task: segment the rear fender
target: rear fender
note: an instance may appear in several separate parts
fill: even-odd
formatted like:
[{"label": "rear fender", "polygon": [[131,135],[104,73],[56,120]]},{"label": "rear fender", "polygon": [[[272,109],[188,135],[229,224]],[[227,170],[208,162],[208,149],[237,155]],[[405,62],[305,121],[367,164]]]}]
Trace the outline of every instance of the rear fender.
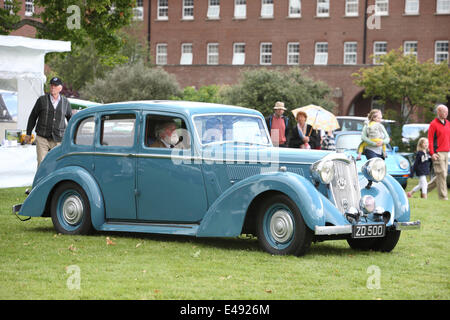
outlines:
[{"label": "rear fender", "polygon": [[55,186],[64,181],[73,181],[82,187],[86,194],[89,200],[91,211],[91,217],[94,228],[98,230],[105,221],[105,212],[102,194],[100,189],[97,183],[87,170],[80,167],[69,166],[57,170],[41,180],[37,185],[33,187],[32,191],[26,199],[21,208],[19,214],[25,216],[36,217],[40,217],[47,213],[46,208],[47,201],[51,201],[52,192]]},{"label": "rear fender", "polygon": [[252,176],[237,183],[223,193],[212,205],[207,212],[200,225],[197,236],[202,237],[212,236],[231,237],[238,236],[241,232],[248,209],[253,200],[259,195],[268,191],[276,191],[285,194],[293,200],[297,205],[307,226],[312,230],[318,225],[324,225],[325,221],[323,199],[325,199],[308,180],[303,177],[293,173],[287,172],[278,172],[274,173],[265,173],[258,175]]}]

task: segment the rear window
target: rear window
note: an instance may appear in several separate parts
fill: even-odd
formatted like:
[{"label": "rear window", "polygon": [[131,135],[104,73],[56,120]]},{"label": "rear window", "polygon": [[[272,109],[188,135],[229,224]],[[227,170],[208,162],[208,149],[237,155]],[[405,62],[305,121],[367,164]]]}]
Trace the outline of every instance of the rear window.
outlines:
[{"label": "rear window", "polygon": [[135,128],[136,117],[135,114],[117,114],[111,115],[102,116],[101,121],[101,138],[100,143],[104,146],[120,146],[122,147],[133,146],[134,142]]},{"label": "rear window", "polygon": [[88,117],[80,122],[77,129],[75,134],[74,143],[78,145],[92,145],[94,141],[95,125],[94,117]]}]

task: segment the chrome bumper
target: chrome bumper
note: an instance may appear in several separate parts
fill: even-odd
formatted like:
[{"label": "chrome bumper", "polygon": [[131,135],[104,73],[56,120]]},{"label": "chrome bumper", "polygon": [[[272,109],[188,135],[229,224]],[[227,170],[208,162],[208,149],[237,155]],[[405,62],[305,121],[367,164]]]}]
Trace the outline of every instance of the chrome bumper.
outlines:
[{"label": "chrome bumper", "polygon": [[315,226],[315,235],[332,235],[347,234],[351,234],[352,232],[352,225],[346,225],[342,226]]},{"label": "chrome bumper", "polygon": [[22,204],[16,204],[18,205],[13,205],[12,209],[12,213],[15,214],[17,214],[20,210],[22,206]]},{"label": "chrome bumper", "polygon": [[[332,235],[347,234],[351,234],[352,232],[352,225],[346,225],[342,226],[315,226],[315,230],[314,231],[315,235]],[[418,221],[406,222],[394,222],[394,226],[395,230],[415,230],[420,229],[421,223],[419,219]]]},{"label": "chrome bumper", "polygon": [[406,222],[394,222],[394,226],[396,230],[415,230],[420,229],[421,225],[420,219],[416,221]]}]

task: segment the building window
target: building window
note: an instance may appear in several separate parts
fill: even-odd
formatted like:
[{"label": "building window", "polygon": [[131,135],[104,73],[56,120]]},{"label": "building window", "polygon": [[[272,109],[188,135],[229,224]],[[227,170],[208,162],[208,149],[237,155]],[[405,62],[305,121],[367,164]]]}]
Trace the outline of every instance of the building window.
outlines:
[{"label": "building window", "polygon": [[233,46],[233,57],[232,64],[235,65],[241,65],[245,64],[245,43],[235,43]]},{"label": "building window", "polygon": [[417,58],[417,53],[418,45],[417,41],[405,41],[404,44],[404,55],[412,54],[416,56]]},{"label": "building window", "polygon": [[167,63],[167,44],[157,44],[156,49],[156,64],[159,65],[166,65]]},{"label": "building window", "polygon": [[405,3],[405,14],[408,15],[415,15],[419,14],[419,0],[406,0]]},{"label": "building window", "polygon": [[382,56],[387,54],[387,42],[374,42],[373,59],[373,64],[380,64],[379,58]]},{"label": "building window", "polygon": [[220,0],[209,0],[208,3],[208,8],[207,17],[210,19],[219,19],[220,15]]},{"label": "building window", "polygon": [[274,14],[273,0],[260,0],[262,1],[261,8],[261,17],[266,18],[272,18]]},{"label": "building window", "polygon": [[183,43],[181,47],[181,53],[180,64],[183,65],[191,65],[193,60],[193,48],[191,43]]},{"label": "building window", "polygon": [[317,2],[316,15],[319,17],[328,17],[329,15],[330,8],[330,4],[329,0],[317,0]]},{"label": "building window", "polygon": [[345,9],[345,15],[348,16],[358,16],[358,14],[359,0],[346,0]]},{"label": "building window", "polygon": [[260,48],[260,64],[263,65],[271,65],[272,63],[272,43],[261,43]]},{"label": "building window", "polygon": [[449,41],[436,41],[435,46],[435,63],[438,64],[444,61],[448,63],[449,61]]},{"label": "building window", "polygon": [[389,14],[389,0],[376,0],[375,3],[375,11],[376,15],[384,16]]},{"label": "building window", "polygon": [[9,10],[9,13],[12,14],[13,14],[12,8],[13,10],[13,5],[12,1],[14,0],[5,0],[4,3],[4,8],[5,10]]},{"label": "building window", "polygon": [[168,20],[168,0],[158,0],[158,15],[157,19],[160,20]]},{"label": "building window", "polygon": [[344,64],[349,65],[353,65],[357,64],[357,42],[345,42],[344,45]]},{"label": "building window", "polygon": [[246,0],[235,0],[234,17],[236,19],[245,19],[246,17]]},{"label": "building window", "polygon": [[437,0],[436,11],[439,14],[450,14],[450,0]]},{"label": "building window", "polygon": [[207,47],[207,64],[210,65],[218,65],[219,63],[219,44],[215,43],[209,43]]},{"label": "building window", "polygon": [[287,64],[290,65],[298,65],[299,63],[299,58],[300,54],[299,49],[299,43],[288,43],[287,50]]},{"label": "building window", "polygon": [[186,20],[193,20],[194,18],[194,0],[183,0],[183,19]]},{"label": "building window", "polygon": [[289,17],[294,18],[301,17],[301,0],[289,0]]},{"label": "building window", "polygon": [[326,65],[328,61],[328,43],[326,42],[319,42],[315,44],[315,55],[314,64],[317,65]]},{"label": "building window", "polygon": [[32,16],[34,12],[34,1],[32,0],[26,0],[25,3],[25,16]]}]

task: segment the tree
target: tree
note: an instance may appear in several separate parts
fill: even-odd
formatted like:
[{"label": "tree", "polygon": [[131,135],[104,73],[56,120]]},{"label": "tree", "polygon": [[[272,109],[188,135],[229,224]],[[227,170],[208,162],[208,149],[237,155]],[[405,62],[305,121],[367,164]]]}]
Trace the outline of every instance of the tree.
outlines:
[{"label": "tree", "polygon": [[420,106],[424,112],[432,110],[436,103],[442,101],[447,101],[447,97],[450,93],[450,73],[447,63],[436,64],[430,60],[424,63],[419,63],[415,55],[411,54],[404,55],[402,47],[401,49],[391,51],[387,54],[379,58],[381,65],[373,67],[360,69],[358,73],[353,74],[355,84],[365,89],[364,97],[371,97],[375,96],[379,97],[382,102],[390,101],[401,105],[401,112],[398,119],[401,125],[408,122],[410,115],[419,111]]},{"label": "tree", "polygon": [[97,79],[92,83],[88,83],[80,92],[80,98],[103,103],[137,100],[161,100],[180,95],[180,91],[179,86],[174,76],[167,73],[161,68],[153,68],[146,66],[142,63],[137,63],[130,65],[121,65],[106,73],[104,79]]},{"label": "tree", "polygon": [[[116,65],[140,63],[147,64],[149,60],[149,49],[142,43],[138,37],[127,31],[122,30],[118,33],[123,44],[122,48],[118,51],[116,55],[107,57],[103,56],[98,53],[92,40],[88,40],[84,48],[74,47],[71,52],[65,54],[57,53],[51,53],[46,55],[46,63],[51,67],[51,74],[46,77],[51,79],[52,75],[61,77],[64,81],[65,85],[71,88],[75,92],[79,91],[86,83],[94,81],[97,78],[103,78],[107,72],[112,70]],[[133,28],[140,31],[141,24],[133,24]]]},{"label": "tree", "polygon": [[36,37],[54,40],[62,40],[71,41],[74,47],[84,47],[89,39],[93,41],[95,46],[100,53],[106,55],[117,52],[121,45],[120,37],[117,36],[117,31],[129,24],[133,15],[132,9],[136,1],[130,0],[35,0],[34,4],[38,11],[33,15],[33,19],[27,18],[21,18],[18,14],[23,1],[11,0],[9,5],[5,3],[4,7],[0,9],[0,34],[8,34],[26,25],[32,26],[36,31]]},{"label": "tree", "polygon": [[298,68],[293,68],[288,71],[261,69],[252,70],[243,72],[239,83],[223,90],[222,95],[224,99],[225,103],[257,109],[265,115],[270,115],[273,111],[273,107],[277,101],[283,101],[286,107],[290,110],[310,104],[319,105],[330,111],[335,105],[330,97],[331,89],[323,82],[314,80],[306,75],[306,72]]},{"label": "tree", "polygon": [[221,87],[217,85],[210,85],[208,86],[202,86],[197,90],[193,87],[189,86],[184,88],[182,93],[180,97],[175,96],[171,98],[174,100],[195,101],[199,102],[218,103],[222,103],[222,99],[220,93]]}]

